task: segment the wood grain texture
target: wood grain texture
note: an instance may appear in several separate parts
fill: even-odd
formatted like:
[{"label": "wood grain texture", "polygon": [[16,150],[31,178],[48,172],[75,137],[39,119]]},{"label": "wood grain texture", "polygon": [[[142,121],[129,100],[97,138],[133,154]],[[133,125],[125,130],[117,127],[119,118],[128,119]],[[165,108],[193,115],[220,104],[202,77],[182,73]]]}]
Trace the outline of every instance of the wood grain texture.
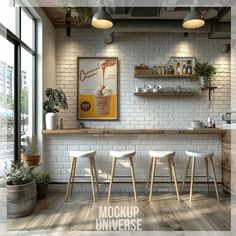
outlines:
[{"label": "wood grain texture", "polygon": [[226,131],[222,129],[216,128],[212,128],[192,129],[106,129],[92,128],[90,129],[73,129],[53,130],[44,130],[43,129],[42,134],[46,135],[55,134],[106,134],[217,134],[222,135],[226,133]]},{"label": "wood grain texture", "polygon": [[152,201],[150,204],[146,193],[139,193],[139,201],[135,202],[132,192],[124,193],[113,193],[113,197],[110,203],[107,202],[107,193],[100,193],[95,204],[90,193],[74,193],[70,202],[66,203],[64,200],[65,193],[54,192],[49,194],[45,200],[40,200],[34,213],[30,216],[18,219],[14,219],[8,220],[8,232],[13,231],[17,232],[24,231],[33,231],[53,233],[58,233],[62,235],[67,232],[75,233],[77,231],[96,231],[96,221],[99,217],[99,206],[139,206],[138,219],[142,219],[142,229],[149,231],[204,231],[220,230],[229,231],[231,227],[230,194],[221,193],[221,202],[218,204],[214,193],[198,193],[194,194],[194,201],[189,204],[189,194],[182,195],[181,202],[176,202],[176,194],[166,193],[153,193]]}]

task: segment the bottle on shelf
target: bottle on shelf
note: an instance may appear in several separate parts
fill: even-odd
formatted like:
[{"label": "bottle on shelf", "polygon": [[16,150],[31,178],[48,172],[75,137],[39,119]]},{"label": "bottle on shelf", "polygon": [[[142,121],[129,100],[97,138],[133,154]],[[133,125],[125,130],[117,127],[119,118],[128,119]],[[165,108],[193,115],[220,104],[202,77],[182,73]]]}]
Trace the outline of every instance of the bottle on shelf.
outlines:
[{"label": "bottle on shelf", "polygon": [[176,68],[176,74],[181,74],[181,67],[179,62],[178,61]]},{"label": "bottle on shelf", "polygon": [[187,74],[192,74],[192,67],[191,62],[189,59],[187,62]]},{"label": "bottle on shelf", "polygon": [[213,125],[211,117],[208,117],[207,127],[210,128],[212,128],[212,123]]},{"label": "bottle on shelf", "polygon": [[182,68],[182,74],[186,74],[187,72],[187,70],[185,62],[184,61]]}]

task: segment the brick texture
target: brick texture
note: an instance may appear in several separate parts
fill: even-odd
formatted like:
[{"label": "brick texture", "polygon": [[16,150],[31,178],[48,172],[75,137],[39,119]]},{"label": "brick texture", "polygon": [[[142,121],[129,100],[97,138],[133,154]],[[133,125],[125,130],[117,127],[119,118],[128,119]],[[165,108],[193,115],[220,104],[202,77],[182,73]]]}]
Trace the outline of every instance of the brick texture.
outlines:
[{"label": "brick texture", "polygon": [[[64,120],[65,127],[77,128],[79,123],[77,119],[77,57],[118,57],[119,63],[118,82],[119,96],[118,100],[119,108],[119,119],[115,121],[85,121],[86,126],[97,128],[187,128],[193,119],[198,119],[206,122],[209,115],[215,120],[218,127],[222,125],[221,115],[230,110],[230,54],[221,53],[221,45],[230,41],[221,39],[209,40],[205,34],[191,34],[186,38],[181,34],[160,34],[156,33],[142,34],[123,34],[115,35],[115,42],[107,46],[103,41],[101,31],[73,30],[70,38],[66,37],[65,30],[57,30],[56,55],[57,71],[57,86],[62,88],[68,97],[69,105],[69,111],[59,113]],[[107,136],[77,135],[63,135],[46,137],[46,168],[51,175],[53,181],[66,182],[68,175],[69,161],[68,150],[97,150],[97,164],[100,181],[108,181],[111,167],[111,160],[108,156],[108,150],[127,150],[136,149],[135,168],[138,181],[146,181],[148,169],[147,153],[149,149],[162,150],[176,150],[177,178],[182,179],[185,157],[184,150],[188,149],[211,150],[215,151],[217,178],[221,181],[221,141],[220,136],[214,135],[124,135]],[[217,73],[211,85],[219,87],[212,95],[212,101],[208,102],[208,91],[203,91],[200,96],[192,97],[137,97],[133,95],[135,86],[143,86],[145,81],[153,86],[155,82],[163,86],[183,86],[195,88],[199,88],[199,82],[180,79],[141,79],[133,78],[134,66],[143,63],[150,66],[167,64],[171,56],[194,56],[200,62],[207,61],[217,67]],[[130,176],[130,168],[122,168],[124,164],[120,163],[115,174],[119,176]],[[88,171],[88,162],[82,161],[77,167],[78,174],[85,175]],[[168,172],[166,162],[159,165],[158,175],[167,176]],[[196,175],[203,175],[203,164],[201,160],[197,165]]]}]

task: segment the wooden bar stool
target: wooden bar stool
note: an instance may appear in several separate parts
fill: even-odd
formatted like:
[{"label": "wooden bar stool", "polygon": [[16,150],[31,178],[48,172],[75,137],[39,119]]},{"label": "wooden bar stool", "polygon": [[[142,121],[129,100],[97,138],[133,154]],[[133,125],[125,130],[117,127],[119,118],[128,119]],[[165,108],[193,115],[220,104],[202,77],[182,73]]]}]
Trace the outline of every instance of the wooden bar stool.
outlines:
[{"label": "wooden bar stool", "polygon": [[70,151],[69,154],[71,158],[71,164],[70,171],[67,188],[66,197],[66,201],[68,200],[69,192],[70,192],[72,196],[73,188],[73,186],[75,175],[77,158],[85,158],[89,159],[90,168],[91,180],[92,189],[93,195],[93,200],[96,201],[94,186],[94,179],[95,177],[97,191],[99,191],[97,176],[97,174],[95,160],[94,156],[95,158],[96,151]]},{"label": "wooden bar stool", "polygon": [[219,203],[219,197],[217,187],[216,176],[213,159],[214,154],[215,153],[206,151],[207,152],[191,151],[185,151],[186,155],[188,156],[188,160],[186,164],[185,171],[182,184],[181,193],[183,190],[184,186],[190,163],[190,162],[192,158],[192,170],[191,175],[190,194],[190,203],[192,200],[192,194],[194,178],[195,168],[197,158],[198,159],[205,159],[206,175],[207,182],[208,186],[208,192],[209,190],[209,182],[208,163],[208,159],[210,162],[213,174],[213,177],[215,188],[217,200]]},{"label": "wooden bar stool", "polygon": [[172,177],[173,175],[176,191],[178,201],[180,201],[179,194],[178,186],[177,182],[175,166],[173,158],[175,154],[175,152],[173,151],[149,151],[149,155],[152,157],[151,161],[148,179],[147,181],[146,190],[148,190],[149,184],[151,179],[150,193],[149,200],[152,201],[152,196],[154,181],[156,169],[156,162],[157,158],[161,158],[159,159],[166,158],[168,161],[168,166],[170,175],[170,179],[172,182]]},{"label": "wooden bar stool", "polygon": [[121,159],[126,160],[124,159],[129,159],[131,171],[133,186],[133,188],[135,200],[137,202],[136,186],[135,177],[134,167],[133,160],[133,156],[135,156],[136,152],[134,151],[110,151],[110,156],[113,157],[112,164],[111,176],[109,189],[108,196],[108,201],[109,203],[110,199],[112,187],[114,175],[116,162],[116,159]]}]

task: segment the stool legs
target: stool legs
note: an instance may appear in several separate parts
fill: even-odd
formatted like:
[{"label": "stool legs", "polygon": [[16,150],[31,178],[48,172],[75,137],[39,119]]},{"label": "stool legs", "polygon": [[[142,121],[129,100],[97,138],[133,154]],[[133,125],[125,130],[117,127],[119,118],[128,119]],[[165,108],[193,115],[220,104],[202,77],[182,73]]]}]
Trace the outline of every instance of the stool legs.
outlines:
[{"label": "stool legs", "polygon": [[150,192],[149,201],[152,201],[152,194],[154,181],[156,168],[156,157],[153,157],[152,160],[152,168],[151,181]]},{"label": "stool legs", "polygon": [[195,170],[196,158],[192,158],[192,166],[191,177],[190,192],[190,199],[189,199],[191,203],[192,199],[192,194],[193,186],[194,178]]},{"label": "stool legs", "polygon": [[191,157],[189,157],[185,168],[185,171],[182,184],[181,189],[181,193],[182,193],[186,179],[187,176],[190,163]]},{"label": "stool legs", "polygon": [[208,165],[208,160],[209,159],[205,158],[205,162],[206,174],[207,187],[207,191],[209,194],[209,178]]},{"label": "stool legs", "polygon": [[93,170],[94,166],[93,168],[93,161],[91,156],[89,159],[90,167],[91,180],[92,190],[94,203],[96,200],[95,194],[94,183]]},{"label": "stool legs", "polygon": [[148,178],[146,185],[146,193],[147,193],[149,186],[151,177],[152,169],[153,160],[151,159],[149,171]]},{"label": "stool legs", "polygon": [[109,188],[108,197],[108,203],[110,200],[110,198],[112,187],[114,175],[116,162],[116,158],[114,157],[113,156],[112,165],[111,176]]},{"label": "stool legs", "polygon": [[70,171],[68,182],[66,194],[66,198],[65,201],[69,200],[68,199],[69,194],[71,186],[73,175],[73,171],[76,160],[76,158],[73,158],[71,162]]},{"label": "stool legs", "polygon": [[95,159],[93,156],[92,160],[93,164],[94,176],[95,176],[96,184],[97,192],[99,192],[98,180],[97,175],[97,171],[96,166]]},{"label": "stool legs", "polygon": [[[194,176],[195,172],[196,158],[192,157],[189,157],[188,161],[186,165],[185,172],[182,185],[182,189],[181,192],[182,192],[186,178],[188,171],[191,158],[192,160],[192,168],[191,175],[190,192],[190,203],[192,200],[192,194],[193,188]],[[213,177],[216,194],[217,200],[219,203],[219,198],[217,186],[216,175],[214,166],[213,157],[206,157],[205,160],[206,176],[208,188],[208,193],[209,191],[209,180],[208,163],[208,158],[209,158],[213,174]]]},{"label": "stool legs", "polygon": [[74,160],[75,158],[72,171],[72,179],[71,183],[72,181],[71,186],[71,196],[73,192],[73,187],[74,183],[73,185],[74,181],[76,168],[76,165],[77,161],[75,157]]},{"label": "stool legs", "polygon": [[168,166],[170,178],[171,188],[173,192],[173,187],[172,180],[173,178],[172,177],[171,164],[171,160],[169,156],[168,159]]},{"label": "stool legs", "polygon": [[219,197],[218,192],[216,179],[216,175],[214,165],[213,158],[212,157],[208,158],[210,159],[210,161],[212,169],[214,182],[215,188],[217,199],[218,203],[219,201]]},{"label": "stool legs", "polygon": [[135,201],[137,202],[136,186],[135,174],[134,169],[133,158],[132,157],[128,158],[130,159],[130,165],[132,177],[133,187]]},{"label": "stool legs", "polygon": [[[170,164],[171,166],[171,170],[173,170],[169,172],[173,172],[172,173],[171,177],[173,175],[174,180],[175,184],[176,192],[178,201],[180,202],[179,193],[177,180],[176,175],[175,165],[174,162],[173,157],[169,157]],[[172,177],[171,178],[172,180]]]}]

